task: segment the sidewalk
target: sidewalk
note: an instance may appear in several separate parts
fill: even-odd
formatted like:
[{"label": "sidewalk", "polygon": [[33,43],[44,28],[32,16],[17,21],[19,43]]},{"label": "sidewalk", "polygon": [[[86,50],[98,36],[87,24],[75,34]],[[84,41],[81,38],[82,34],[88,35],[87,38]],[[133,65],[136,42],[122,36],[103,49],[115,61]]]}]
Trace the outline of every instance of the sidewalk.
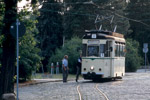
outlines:
[{"label": "sidewalk", "polygon": [[[20,83],[19,82],[19,87],[23,87],[26,86],[39,84],[43,83],[54,82],[61,82],[63,80],[61,79],[34,79],[32,80],[24,82]],[[15,87],[16,89],[16,85],[15,83]]]},{"label": "sidewalk", "polygon": [[[53,74],[53,76],[51,76],[51,75],[47,73],[43,75],[42,73],[35,73],[37,74],[33,75],[31,80],[30,81],[22,82],[19,83],[19,87],[23,87],[26,86],[39,84],[43,83],[54,82],[63,82],[62,78],[62,74],[61,73],[56,75],[57,74]],[[68,79],[68,81],[75,81],[76,75],[69,74]],[[82,79],[82,76],[80,76],[80,79]],[[16,89],[16,82],[14,86],[15,86]]]}]

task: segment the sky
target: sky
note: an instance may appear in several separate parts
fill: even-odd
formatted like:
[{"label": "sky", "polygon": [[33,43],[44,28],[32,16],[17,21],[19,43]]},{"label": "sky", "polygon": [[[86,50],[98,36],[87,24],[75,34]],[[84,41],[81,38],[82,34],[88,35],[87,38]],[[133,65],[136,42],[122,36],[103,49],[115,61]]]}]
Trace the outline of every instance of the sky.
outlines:
[{"label": "sky", "polygon": [[[17,7],[18,5],[19,10],[18,8],[19,11],[26,5],[31,3],[31,0],[25,1],[27,0],[23,0],[20,2],[18,2]],[[28,9],[31,10],[31,8]]]}]

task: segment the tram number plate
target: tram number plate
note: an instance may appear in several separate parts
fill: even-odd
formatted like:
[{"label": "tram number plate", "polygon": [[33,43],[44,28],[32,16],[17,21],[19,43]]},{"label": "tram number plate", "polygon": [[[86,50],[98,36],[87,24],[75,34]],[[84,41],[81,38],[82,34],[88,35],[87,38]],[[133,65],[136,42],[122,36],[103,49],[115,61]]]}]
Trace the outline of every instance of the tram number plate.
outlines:
[{"label": "tram number plate", "polygon": [[96,38],[96,34],[92,34],[92,38]]}]

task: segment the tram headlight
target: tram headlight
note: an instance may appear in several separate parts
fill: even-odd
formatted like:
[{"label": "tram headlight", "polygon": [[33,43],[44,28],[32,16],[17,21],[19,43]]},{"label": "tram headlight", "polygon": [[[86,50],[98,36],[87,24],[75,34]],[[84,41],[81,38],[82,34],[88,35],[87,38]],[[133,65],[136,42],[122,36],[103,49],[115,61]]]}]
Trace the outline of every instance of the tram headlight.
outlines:
[{"label": "tram headlight", "polygon": [[91,70],[93,71],[94,70],[94,66],[91,66],[90,69]]}]

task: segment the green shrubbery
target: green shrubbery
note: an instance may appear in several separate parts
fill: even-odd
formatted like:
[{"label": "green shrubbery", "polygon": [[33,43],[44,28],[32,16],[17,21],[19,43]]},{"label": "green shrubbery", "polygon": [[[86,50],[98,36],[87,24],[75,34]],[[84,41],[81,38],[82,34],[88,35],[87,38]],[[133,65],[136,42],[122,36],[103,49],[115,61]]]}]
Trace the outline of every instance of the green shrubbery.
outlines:
[{"label": "green shrubbery", "polygon": [[127,39],[126,44],[126,51],[127,49],[126,57],[126,64],[125,62],[126,66],[126,71],[131,72],[133,72],[137,70],[140,66],[142,61],[142,59],[139,54],[139,43],[136,41],[131,39]]},{"label": "green shrubbery", "polygon": [[50,71],[49,67],[50,68],[52,61],[56,67],[56,62],[59,62],[60,66],[60,69],[62,64],[62,60],[64,56],[64,55],[68,55],[69,58],[68,59],[69,72],[73,74],[77,71],[74,70],[76,70],[76,66],[77,60],[80,54],[80,52],[79,47],[81,50],[81,39],[77,38],[79,37],[75,37],[70,40],[65,42],[64,47],[60,47],[62,48],[56,50],[55,55],[54,53],[50,59],[49,58],[49,63],[47,67]]},{"label": "green shrubbery", "polygon": [[21,38],[23,39],[19,42],[21,43],[20,48],[20,54],[19,69],[19,74],[20,78],[24,80],[29,79],[31,79],[32,71],[34,71],[38,70],[41,65],[40,66],[41,59],[42,58],[38,55],[40,51],[40,49],[36,47],[36,42],[32,34],[27,33]]},{"label": "green shrubbery", "polygon": [[19,43],[19,51],[20,49],[19,53],[20,57],[19,66],[19,77],[22,81],[23,80],[31,79],[32,72],[38,70],[41,65],[41,61],[42,57],[41,58],[39,54],[41,51],[37,46],[38,42],[36,38],[35,37],[36,34],[38,34],[38,31],[36,27],[37,20],[33,19],[33,16],[35,15],[30,14],[32,15],[28,16],[30,18],[22,17],[24,15],[21,15],[22,14],[25,14],[23,13],[24,12],[20,13],[20,18],[21,21],[24,22],[26,28],[26,32],[24,36],[20,38]]}]

